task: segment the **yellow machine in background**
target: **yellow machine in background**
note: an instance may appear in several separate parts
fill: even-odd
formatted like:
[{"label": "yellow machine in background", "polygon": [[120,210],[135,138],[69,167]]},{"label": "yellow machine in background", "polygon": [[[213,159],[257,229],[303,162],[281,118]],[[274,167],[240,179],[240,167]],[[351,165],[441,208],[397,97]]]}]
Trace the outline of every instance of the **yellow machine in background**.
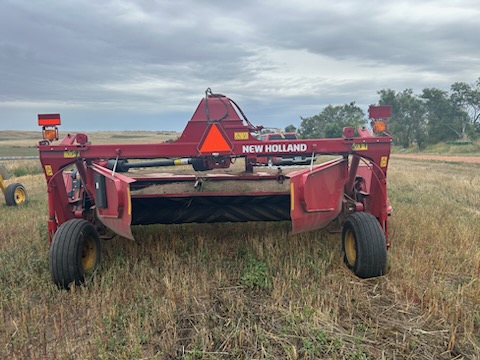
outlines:
[{"label": "yellow machine in background", "polygon": [[5,184],[5,180],[9,179],[10,175],[7,170],[4,166],[0,164],[0,188],[3,193],[5,197],[6,204],[9,206],[16,206],[21,204],[27,201],[28,197],[27,192],[24,186],[20,183],[14,183],[7,185]]}]

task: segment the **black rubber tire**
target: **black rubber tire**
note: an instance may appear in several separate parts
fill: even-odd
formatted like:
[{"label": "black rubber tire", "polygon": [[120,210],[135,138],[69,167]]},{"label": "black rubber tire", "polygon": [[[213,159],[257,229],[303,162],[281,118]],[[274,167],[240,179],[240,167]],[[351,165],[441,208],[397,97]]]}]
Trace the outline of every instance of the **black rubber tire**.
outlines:
[{"label": "black rubber tire", "polygon": [[15,206],[19,205],[28,201],[28,196],[27,192],[25,188],[22,184],[18,183],[13,183],[9,185],[8,185],[6,189],[5,190],[5,200],[7,205],[10,206]]},{"label": "black rubber tire", "polygon": [[61,225],[55,233],[53,239],[50,249],[49,259],[51,276],[53,281],[59,288],[68,289],[72,283],[79,285],[83,283],[87,274],[91,273],[100,262],[101,256],[101,244],[98,233],[93,225],[88,221],[81,219],[71,219]]},{"label": "black rubber tire", "polygon": [[348,268],[357,276],[361,278],[370,278],[384,275],[386,270],[387,258],[386,239],[378,221],[372,214],[363,212],[357,212],[349,216],[344,222],[342,234],[342,249],[344,261]]}]

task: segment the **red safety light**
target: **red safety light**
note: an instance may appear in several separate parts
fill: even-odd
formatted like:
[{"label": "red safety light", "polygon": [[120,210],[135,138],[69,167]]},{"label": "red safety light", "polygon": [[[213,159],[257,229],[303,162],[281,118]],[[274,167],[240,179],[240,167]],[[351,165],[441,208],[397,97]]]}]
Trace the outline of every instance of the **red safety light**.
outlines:
[{"label": "red safety light", "polygon": [[57,125],[61,125],[60,114],[38,114],[38,125],[42,127],[43,139],[51,142],[59,138]]},{"label": "red safety light", "polygon": [[374,119],[386,119],[391,117],[392,111],[392,105],[374,106],[373,105],[369,107],[369,118]]},{"label": "red safety light", "polygon": [[60,114],[38,114],[38,125],[41,126],[56,126],[61,125]]}]

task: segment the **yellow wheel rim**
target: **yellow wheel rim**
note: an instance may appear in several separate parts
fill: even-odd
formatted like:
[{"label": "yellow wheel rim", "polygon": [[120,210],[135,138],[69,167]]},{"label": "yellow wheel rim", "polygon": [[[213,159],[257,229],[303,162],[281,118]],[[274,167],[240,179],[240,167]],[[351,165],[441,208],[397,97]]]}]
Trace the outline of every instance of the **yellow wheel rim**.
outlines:
[{"label": "yellow wheel rim", "polygon": [[96,244],[93,238],[87,238],[85,241],[82,251],[82,257],[81,259],[82,267],[85,272],[89,272],[95,267],[96,263],[97,255],[97,251]]},{"label": "yellow wheel rim", "polygon": [[26,201],[26,193],[23,188],[19,187],[15,189],[14,193],[15,203],[18,204],[22,203]]},{"label": "yellow wheel rim", "polygon": [[345,252],[346,258],[349,264],[349,265],[353,266],[355,264],[356,258],[356,251],[355,238],[353,233],[351,230],[347,230],[345,236],[344,247],[345,245]]}]

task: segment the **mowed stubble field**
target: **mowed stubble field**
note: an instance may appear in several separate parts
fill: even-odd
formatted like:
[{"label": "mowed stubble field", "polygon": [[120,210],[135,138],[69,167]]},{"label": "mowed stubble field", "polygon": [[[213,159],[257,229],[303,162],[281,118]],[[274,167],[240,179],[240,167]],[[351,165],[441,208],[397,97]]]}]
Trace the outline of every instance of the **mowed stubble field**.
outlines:
[{"label": "mowed stubble field", "polygon": [[[383,277],[367,280],[358,279],[345,268],[341,256],[340,234],[323,230],[291,236],[289,223],[204,224],[138,227],[134,229],[135,242],[118,237],[103,243],[103,257],[101,266],[85,285],[68,291],[58,290],[50,279],[46,233],[47,207],[44,175],[26,175],[8,180],[22,182],[30,194],[30,203],[13,209],[0,202],[0,312],[0,358],[9,359],[396,359],[480,359],[480,165],[391,159],[389,175],[389,194],[394,210],[391,222],[392,246],[388,253],[389,260],[388,273]],[[34,160],[20,162],[4,162],[10,169],[27,168],[29,173],[35,173],[40,165]]]}]

